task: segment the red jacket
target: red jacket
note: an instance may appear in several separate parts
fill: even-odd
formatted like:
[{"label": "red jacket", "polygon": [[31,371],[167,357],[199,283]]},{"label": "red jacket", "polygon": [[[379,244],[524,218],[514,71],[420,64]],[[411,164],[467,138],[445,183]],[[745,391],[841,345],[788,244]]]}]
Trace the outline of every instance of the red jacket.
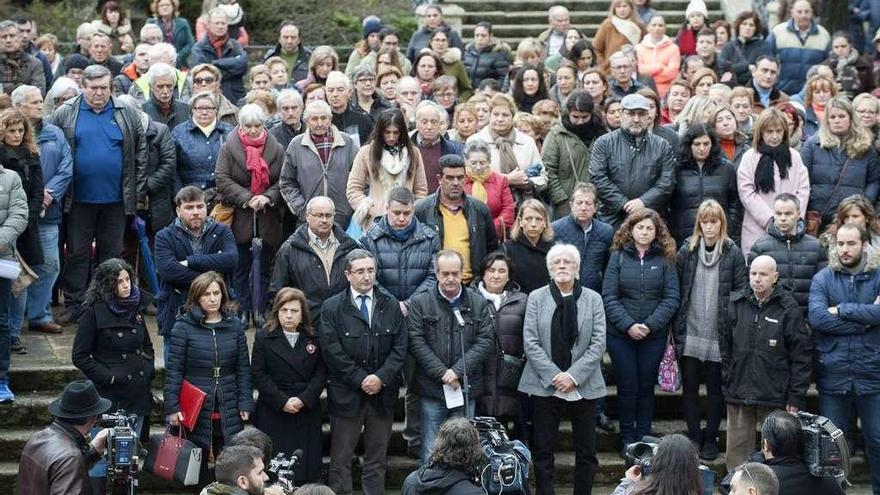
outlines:
[{"label": "red jacket", "polygon": [[[509,187],[509,182],[506,176],[494,171],[484,184],[487,194],[487,202],[495,227],[498,239],[502,240],[507,238],[507,233],[515,220],[515,203]],[[471,194],[473,187],[473,180],[468,176],[465,181],[464,188],[466,193]]]}]

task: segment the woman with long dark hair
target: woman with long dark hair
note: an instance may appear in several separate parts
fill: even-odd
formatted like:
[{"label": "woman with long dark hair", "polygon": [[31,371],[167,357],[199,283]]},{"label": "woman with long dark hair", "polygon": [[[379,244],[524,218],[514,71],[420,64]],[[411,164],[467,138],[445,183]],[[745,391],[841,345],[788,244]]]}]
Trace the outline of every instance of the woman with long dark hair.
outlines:
[{"label": "woman with long dark hair", "polygon": [[[722,387],[722,373],[718,331],[726,320],[730,294],[748,285],[748,275],[742,252],[728,236],[727,216],[721,204],[713,199],[708,199],[699,204],[692,232],[679,249],[676,262],[680,279],[682,301],[672,331],[682,376],[683,393],[682,402],[689,437],[700,449],[700,458],[713,461],[719,455],[718,436],[724,402]],[[701,377],[705,377],[707,394],[706,430],[700,429],[701,413],[699,390]]]},{"label": "woman with long dark hair", "polygon": [[650,433],[654,410],[654,392],[659,364],[667,342],[668,330],[680,302],[679,281],[674,262],[676,254],[675,242],[659,214],[652,209],[641,209],[629,215],[615,234],[612,244],[612,252],[605,274],[602,292],[607,320],[607,344],[618,388],[618,406],[622,447],[639,440]]},{"label": "woman with long dark hair", "polygon": [[548,98],[548,92],[546,84],[544,72],[542,66],[526,64],[517,73],[511,89],[511,93],[518,109],[524,112],[531,112],[535,103],[541,100]]},{"label": "woman with long dark hair", "polygon": [[754,66],[758,57],[771,52],[769,45],[762,35],[763,28],[759,14],[752,10],[743,12],[736,17],[733,26],[735,37],[727,42],[719,57],[724,63],[731,65],[736,77],[736,85],[747,85],[752,78],[750,66]]},{"label": "woman with long dark hair", "polygon": [[368,143],[360,148],[354,160],[348,179],[345,195],[354,211],[354,217],[366,230],[375,218],[385,214],[386,194],[395,187],[402,186],[410,190],[417,200],[426,197],[428,191],[425,172],[420,153],[410,139],[405,118],[398,108],[384,110],[379,115]]},{"label": "woman with long dark hair", "polygon": [[431,50],[420,52],[414,59],[410,75],[415,78],[420,87],[421,95],[421,99],[432,99],[432,83],[439,77],[444,74],[443,63],[441,59]]},{"label": "woman with long dark hair", "polygon": [[254,383],[259,393],[255,414],[255,426],[272,438],[273,455],[280,452],[291,453],[301,448],[305,454],[295,467],[295,480],[298,485],[319,480],[321,475],[322,460],[322,416],[319,397],[326,383],[326,371],[318,345],[318,340],[313,331],[306,298],[301,290],[285,286],[276,294],[265,327],[256,333],[253,349],[252,373]]},{"label": "woman with long dark hair", "polygon": [[679,245],[693,233],[696,222],[697,211],[705,199],[714,199],[725,209],[729,220],[728,236],[738,239],[741,222],[742,211],[737,189],[736,170],[733,164],[722,155],[717,136],[711,126],[701,123],[695,123],[690,125],[681,141],[678,156],[679,167],[676,172],[676,184],[670,199],[669,229]]},{"label": "woman with long dark hair", "polygon": [[636,464],[627,470],[625,478],[611,494],[616,495],[701,495],[705,492],[702,472],[695,447],[688,438],[680,434],[672,434],[663,437],[659,444],[651,462],[651,476],[642,475],[642,468],[640,464]]}]

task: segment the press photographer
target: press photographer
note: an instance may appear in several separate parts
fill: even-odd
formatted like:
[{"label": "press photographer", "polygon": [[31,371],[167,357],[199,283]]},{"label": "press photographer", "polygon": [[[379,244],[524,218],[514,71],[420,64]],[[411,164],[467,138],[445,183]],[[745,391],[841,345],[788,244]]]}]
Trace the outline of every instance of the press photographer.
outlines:
[{"label": "press photographer", "polygon": [[672,434],[663,438],[649,456],[643,453],[634,454],[629,448],[627,456],[632,465],[625,473],[625,477],[611,495],[652,495],[662,493],[670,493],[678,495],[704,495],[704,482],[696,448],[688,438],[680,434]]},{"label": "press photographer", "polygon": [[67,385],[60,398],[49,404],[48,411],[55,419],[51,425],[31,437],[24,447],[19,464],[19,471],[16,484],[16,495],[45,495],[49,493],[63,493],[89,495],[93,494],[87,471],[103,456],[109,430],[104,428],[87,444],[88,433],[111,407],[111,401],[100,397],[91,380],[77,380]]},{"label": "press photographer", "polygon": [[784,411],[774,411],[765,420],[761,429],[761,449],[764,459],[764,463],[774,471],[779,481],[779,488],[778,495],[843,495],[843,490],[834,477],[817,477],[812,474],[805,461],[805,436],[801,421],[795,416]]}]

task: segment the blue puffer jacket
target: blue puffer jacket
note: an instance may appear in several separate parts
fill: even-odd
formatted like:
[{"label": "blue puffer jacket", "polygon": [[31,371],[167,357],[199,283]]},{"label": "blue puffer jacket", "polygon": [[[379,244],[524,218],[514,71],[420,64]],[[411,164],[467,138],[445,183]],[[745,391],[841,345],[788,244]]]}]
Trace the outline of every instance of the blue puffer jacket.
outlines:
[{"label": "blue puffer jacket", "polygon": [[71,149],[61,129],[56,126],[44,123],[38,137],[38,143],[40,150],[40,159],[44,184],[44,188],[51,190],[53,200],[39,223],[60,224],[62,217],[62,199],[66,193],[73,176],[73,161]]},{"label": "blue puffer jacket", "polygon": [[[833,222],[837,206],[842,199],[854,194],[862,194],[873,204],[880,192],[880,164],[877,153],[872,145],[860,158],[850,158],[840,147],[822,148],[818,135],[805,142],[801,150],[801,157],[809,173],[811,188],[808,209],[819,211],[823,216],[823,225]],[[835,192],[835,186],[840,178],[843,167],[849,161],[844,175]]]},{"label": "blue puffer jacket", "polygon": [[[852,275],[845,270],[833,248],[829,253],[829,265],[816,274],[812,282],[809,299],[809,322],[816,335],[816,347],[819,357],[819,370],[817,386],[820,393],[842,394],[854,391],[856,395],[867,395],[880,393],[880,304],[874,304],[880,289],[880,253],[874,250],[866,250],[862,256],[870,256],[862,273]],[[839,315],[832,315],[827,308],[838,307]]]},{"label": "blue puffer jacket", "polygon": [[377,282],[400,301],[406,302],[414,295],[436,285],[436,276],[434,270],[433,256],[440,250],[441,244],[437,231],[420,222],[414,216],[412,220],[415,224],[414,231],[407,240],[402,241],[395,238],[391,233],[391,229],[384,217],[372,225],[360,240],[361,245],[376,257],[377,269]]},{"label": "blue puffer jacket", "polygon": [[627,331],[635,323],[643,323],[652,331],[645,339],[665,339],[680,302],[679,278],[674,262],[663,258],[659,247],[656,243],[648,249],[643,260],[639,257],[632,243],[612,253],[606,270],[602,293],[608,323],[607,334],[629,339]]},{"label": "blue puffer jacket", "polygon": [[806,74],[811,66],[820,64],[827,59],[831,49],[831,37],[825,28],[813,22],[805,41],[801,41],[793,19],[773,27],[767,41],[771,53],[776,55],[780,62],[779,79],[777,87],[786,94],[793,95],[801,90],[806,80]]},{"label": "blue puffer jacket", "polygon": [[575,245],[580,253],[581,260],[580,273],[580,281],[582,285],[598,293],[602,292],[602,282],[604,273],[608,263],[614,230],[611,225],[594,218],[589,235],[585,235],[583,230],[571,214],[565,217],[555,221],[551,224],[556,242]]},{"label": "blue puffer jacket", "polygon": [[215,128],[207,138],[191,119],[190,119],[172,129],[172,136],[176,142],[177,160],[177,175],[175,180],[174,195],[183,187],[189,185],[194,185],[204,190],[215,188],[215,177],[214,173],[216,161],[221,147],[234,128],[228,124],[218,121]]},{"label": "blue puffer jacket", "polygon": [[[166,377],[164,386],[165,414],[169,415],[180,411],[180,388],[184,378],[207,394],[194,429],[188,438],[200,448],[211,448],[213,427],[211,417],[215,408],[220,413],[223,438],[228,445],[230,437],[244,428],[239,413],[243,411],[252,412],[254,408],[250,366],[245,332],[236,316],[232,314],[224,314],[223,319],[211,329],[204,322],[204,315],[199,307],[178,316],[171,333],[169,358],[166,364]],[[213,378],[214,368],[219,368],[219,377]]]}]

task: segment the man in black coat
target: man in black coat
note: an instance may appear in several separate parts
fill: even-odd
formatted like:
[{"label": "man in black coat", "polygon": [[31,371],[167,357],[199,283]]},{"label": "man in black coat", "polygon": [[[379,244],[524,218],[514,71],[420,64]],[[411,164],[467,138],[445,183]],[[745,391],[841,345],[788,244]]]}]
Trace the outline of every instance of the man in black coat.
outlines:
[{"label": "man in black coat", "polygon": [[805,223],[800,217],[800,200],[790,193],[783,193],[776,196],[773,207],[773,219],[766,234],[753,244],[749,257],[750,261],[761,255],[768,255],[775,260],[779,269],[781,285],[791,293],[806,317],[807,312],[810,288],[813,276],[827,265],[827,252],[822,247],[818,239],[805,233]]},{"label": "man in black coat", "polygon": [[327,103],[331,106],[332,116],[332,124],[342,132],[346,133],[354,139],[358,147],[366,144],[372,132],[374,124],[373,120],[370,116],[351,105],[353,89],[351,82],[342,72],[334,71],[328,74],[325,86],[325,92],[327,96]]},{"label": "man in black coat", "polygon": [[756,258],[750,265],[749,276],[750,288],[732,294],[728,318],[719,330],[719,344],[722,363],[723,392],[727,402],[727,469],[731,471],[745,460],[754,449],[754,427],[774,410],[782,408],[793,413],[803,408],[811,377],[812,345],[803,314],[792,296],[776,284],[779,278],[775,261],[767,255]]},{"label": "man in black coat", "polygon": [[764,464],[770,467],[777,476],[779,483],[778,495],[843,495],[843,490],[833,477],[815,477],[809,471],[804,460],[804,436],[800,422],[795,416],[784,411],[774,411],[766,419],[761,428],[761,450],[765,460]]},{"label": "man in black coat", "polygon": [[332,429],[329,475],[329,484],[335,493],[342,495],[352,495],[351,460],[363,430],[364,459],[361,484],[364,495],[378,495],[384,493],[387,464],[387,449],[392,430],[394,406],[399,394],[398,377],[406,356],[407,340],[407,329],[398,301],[385,290],[376,285],[376,260],[369,251],[354,248],[345,258],[345,272],[350,288],[330,298],[323,304],[319,338],[329,377],[328,392]]},{"label": "man in black coat", "polygon": [[[464,259],[458,251],[444,249],[437,253],[435,260],[437,288],[418,294],[411,299],[407,323],[409,330],[409,349],[416,361],[416,370],[411,385],[419,396],[421,404],[421,461],[426,464],[440,426],[446,418],[458,416],[473,417],[476,398],[482,395],[483,383],[482,371],[484,362],[492,347],[494,331],[487,300],[477,292],[462,285]],[[461,390],[467,410],[461,405],[449,409],[445,396],[458,394]],[[468,387],[463,391],[466,380]]]},{"label": "man in black coat", "polygon": [[330,198],[323,196],[315,196],[306,205],[306,223],[302,225],[283,243],[276,256],[273,273],[270,284],[268,300],[273,300],[276,293],[283,287],[293,287],[302,290],[308,299],[310,313],[314,325],[318,328],[322,303],[330,297],[343,291],[348,285],[345,275],[345,256],[358,246],[334,221],[335,204]]}]

